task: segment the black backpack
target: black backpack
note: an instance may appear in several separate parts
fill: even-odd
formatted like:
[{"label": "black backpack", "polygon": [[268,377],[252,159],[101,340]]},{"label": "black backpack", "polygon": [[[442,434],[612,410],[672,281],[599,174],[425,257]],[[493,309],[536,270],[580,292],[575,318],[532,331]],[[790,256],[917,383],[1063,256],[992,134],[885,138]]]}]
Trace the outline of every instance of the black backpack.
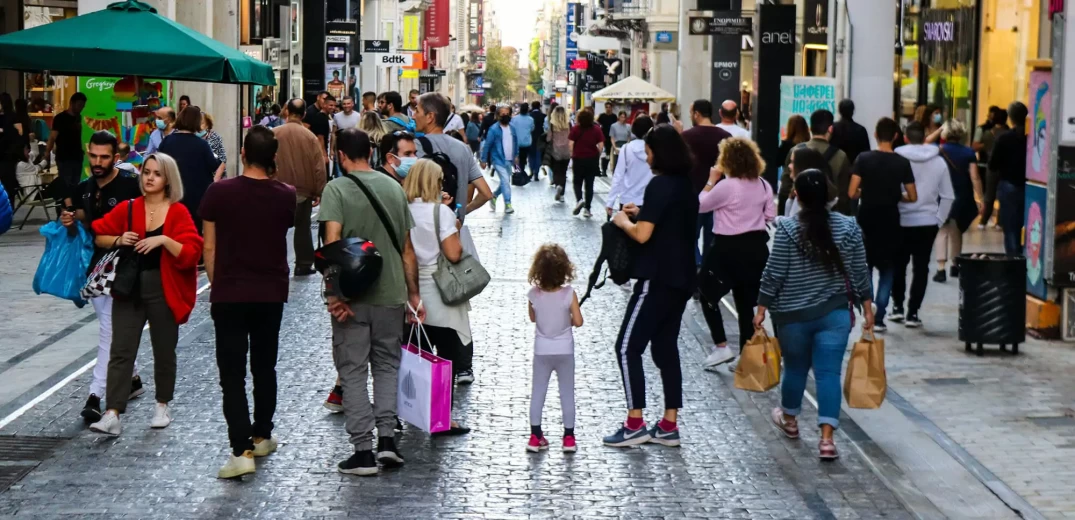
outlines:
[{"label": "black backpack", "polygon": [[429,159],[441,167],[443,172],[443,177],[442,190],[454,198],[458,192],[458,169],[447,155],[442,152],[435,152],[431,142],[428,138],[423,136],[417,138],[422,147],[423,155],[422,159]]},{"label": "black backpack", "polygon": [[[610,221],[602,225],[602,243],[600,252],[588,280],[588,285],[585,293],[580,301],[580,305],[589,298],[593,289],[602,287],[609,278],[619,286],[628,283],[632,276],[638,244],[621,229]],[[607,270],[604,278],[598,283],[602,267],[607,262]]]}]

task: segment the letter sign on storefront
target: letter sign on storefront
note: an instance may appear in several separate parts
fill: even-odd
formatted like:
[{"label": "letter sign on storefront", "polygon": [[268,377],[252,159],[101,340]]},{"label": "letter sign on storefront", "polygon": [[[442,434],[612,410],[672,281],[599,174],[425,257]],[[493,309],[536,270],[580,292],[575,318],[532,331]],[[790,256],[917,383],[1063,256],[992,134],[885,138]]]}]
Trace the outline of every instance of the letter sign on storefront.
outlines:
[{"label": "letter sign on storefront", "polygon": [[407,67],[412,65],[413,61],[413,54],[379,54],[374,58],[377,66],[381,67],[402,66]]}]

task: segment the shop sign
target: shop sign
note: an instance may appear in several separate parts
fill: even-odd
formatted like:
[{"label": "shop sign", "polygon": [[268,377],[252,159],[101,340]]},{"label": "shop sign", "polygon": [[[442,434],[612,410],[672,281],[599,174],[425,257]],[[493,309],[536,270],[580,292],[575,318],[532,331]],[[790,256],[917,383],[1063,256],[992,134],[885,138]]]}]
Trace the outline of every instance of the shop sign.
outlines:
[{"label": "shop sign", "polygon": [[[77,90],[85,94],[87,99],[82,115],[82,123],[81,139],[84,145],[88,142],[93,133],[100,130],[107,130],[117,137],[120,141],[129,144],[133,152],[144,152],[149,143],[149,136],[155,128],[150,113],[166,105],[169,98],[172,82],[166,80],[130,77],[123,78],[78,76],[77,81]],[[134,153],[131,158],[131,163],[140,164],[142,158]],[[83,172],[89,172],[88,157],[83,164]]]},{"label": "shop sign", "polygon": [[924,22],[922,28],[924,41],[929,42],[951,42],[955,40],[955,23],[951,21],[946,21],[942,22]]},{"label": "shop sign", "polygon": [[737,11],[719,11],[713,16],[689,16],[689,35],[723,35],[738,36],[751,34],[753,30],[753,18],[740,16]]},{"label": "shop sign", "polygon": [[326,43],[326,61],[331,62],[345,62],[347,55],[347,45],[338,43]]},{"label": "shop sign", "polygon": [[660,31],[656,33],[654,47],[655,50],[678,50],[678,39],[676,31]]},{"label": "shop sign", "polygon": [[587,59],[573,59],[569,65],[569,69],[574,70],[586,70],[589,63]]},{"label": "shop sign", "polygon": [[412,66],[413,62],[413,54],[407,53],[405,54],[381,54],[377,55],[373,58],[376,66],[379,67],[404,66],[405,67]]},{"label": "shop sign", "polygon": [[[819,77],[783,76],[780,83],[780,120],[786,121],[793,115],[800,115],[808,119],[815,110],[827,110],[836,113],[836,82],[835,78]],[[786,139],[786,127],[781,126],[781,140]]]},{"label": "shop sign", "polygon": [[388,40],[363,40],[363,52],[368,53],[388,53],[390,49],[389,42]]},{"label": "shop sign", "polygon": [[335,20],[331,21],[326,21],[326,35],[341,36],[349,37],[358,35],[358,23],[354,20]]},{"label": "shop sign", "polygon": [[806,0],[804,11],[804,23],[803,36],[805,44],[828,45],[828,16],[829,0]]},{"label": "shop sign", "polygon": [[468,9],[469,45],[468,47],[472,55],[478,54],[484,47],[483,23],[484,9],[484,0],[469,0]]},{"label": "shop sign", "polygon": [[449,17],[450,11],[449,0],[432,0],[431,4],[427,9],[425,19],[425,40],[430,48],[437,48],[449,46]]},{"label": "shop sign", "polygon": [[421,51],[421,46],[419,37],[420,33],[420,17],[417,15],[403,15],[402,45],[402,50],[415,51]]},{"label": "shop sign", "polygon": [[240,50],[249,57],[257,61],[263,61],[263,50],[261,45],[240,45]]},{"label": "shop sign", "polygon": [[578,36],[576,32],[577,26],[577,13],[579,5],[578,3],[567,3],[566,24],[566,49],[578,49],[577,37]]},{"label": "shop sign", "polygon": [[419,71],[416,69],[400,69],[400,77],[404,79],[419,79]]},{"label": "shop sign", "polygon": [[[795,35],[797,25],[796,6],[784,4],[757,4],[758,29],[754,39],[756,45],[754,56],[754,84],[756,99],[776,99],[780,98],[781,78],[796,74],[795,59],[796,50]],[[781,142],[781,131],[787,120],[780,121],[780,104],[768,103],[757,103],[752,106],[753,111],[751,123],[754,140],[761,149],[763,157],[775,157]],[[764,176],[774,187],[777,182],[777,170],[779,161],[768,162]]]}]

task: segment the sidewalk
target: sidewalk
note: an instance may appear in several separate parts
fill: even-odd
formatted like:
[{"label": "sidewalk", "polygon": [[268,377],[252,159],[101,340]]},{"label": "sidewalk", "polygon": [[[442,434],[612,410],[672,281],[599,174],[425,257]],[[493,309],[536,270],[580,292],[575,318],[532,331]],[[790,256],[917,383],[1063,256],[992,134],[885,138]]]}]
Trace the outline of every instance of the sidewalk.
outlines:
[{"label": "sidewalk", "polygon": [[[318,295],[320,281],[315,277],[293,281],[282,329],[276,433],[282,441],[280,452],[259,461],[258,473],[240,483],[213,478],[228,453],[206,293],[202,294],[190,323],[182,328],[174,424],[162,431],[149,431],[153,384],[150,346],[143,342],[140,361],[149,392],[130,406],[122,437],[106,438],[87,432],[77,416],[89,377],[82,375],[3,429],[0,435],[65,438],[46,455],[28,475],[0,496],[0,514],[23,518],[319,518],[347,516],[373,518],[693,518],[748,519],[914,518],[869,467],[869,462],[847,447],[838,462],[821,464],[807,442],[789,443],[741,402],[725,380],[700,370],[702,346],[690,330],[680,332],[686,408],[680,417],[685,443],[679,450],[653,446],[623,450],[602,447],[599,441],[623,420],[623,392],[612,346],[629,293],[612,285],[597,291],[583,309],[587,324],[577,331],[577,394],[579,453],[569,457],[557,452],[560,411],[555,385],[549,395],[543,421],[554,449],[540,455],[526,455],[532,332],[525,310],[526,273],[533,250],[546,241],[562,243],[578,267],[576,288],[579,292],[599,247],[599,218],[587,220],[570,216],[572,205],[552,203],[553,191],[543,182],[514,190],[516,214],[508,216],[482,208],[467,219],[493,282],[474,303],[471,317],[476,345],[476,384],[461,388],[456,415],[475,430],[466,437],[434,440],[413,428],[405,431],[399,443],[408,465],[369,480],[337,474],[335,464],[349,454],[342,417],[328,414],[320,405],[333,380],[328,319]],[[661,409],[659,375],[646,357],[647,384],[652,393],[646,419],[653,421]]]}]

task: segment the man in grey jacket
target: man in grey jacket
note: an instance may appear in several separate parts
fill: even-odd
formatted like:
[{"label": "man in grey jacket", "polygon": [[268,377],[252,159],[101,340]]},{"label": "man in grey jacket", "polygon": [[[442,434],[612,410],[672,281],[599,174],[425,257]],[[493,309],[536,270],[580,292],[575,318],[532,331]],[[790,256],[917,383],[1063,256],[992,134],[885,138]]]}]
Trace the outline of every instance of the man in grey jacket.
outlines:
[{"label": "man in grey jacket", "polygon": [[[921,123],[913,122],[906,127],[905,136],[909,144],[896,149],[896,153],[910,160],[917,190],[917,200],[913,202],[901,202],[899,206],[903,253],[896,259],[893,292],[893,312],[889,315],[892,322],[903,323],[912,329],[923,325],[918,315],[928,284],[929,264],[933,243],[939,228],[947,220],[955,198],[948,165],[937,146],[924,144],[925,130]],[[913,271],[909,300],[905,318],[903,305],[906,289],[906,271],[908,263],[912,263]]]}]

